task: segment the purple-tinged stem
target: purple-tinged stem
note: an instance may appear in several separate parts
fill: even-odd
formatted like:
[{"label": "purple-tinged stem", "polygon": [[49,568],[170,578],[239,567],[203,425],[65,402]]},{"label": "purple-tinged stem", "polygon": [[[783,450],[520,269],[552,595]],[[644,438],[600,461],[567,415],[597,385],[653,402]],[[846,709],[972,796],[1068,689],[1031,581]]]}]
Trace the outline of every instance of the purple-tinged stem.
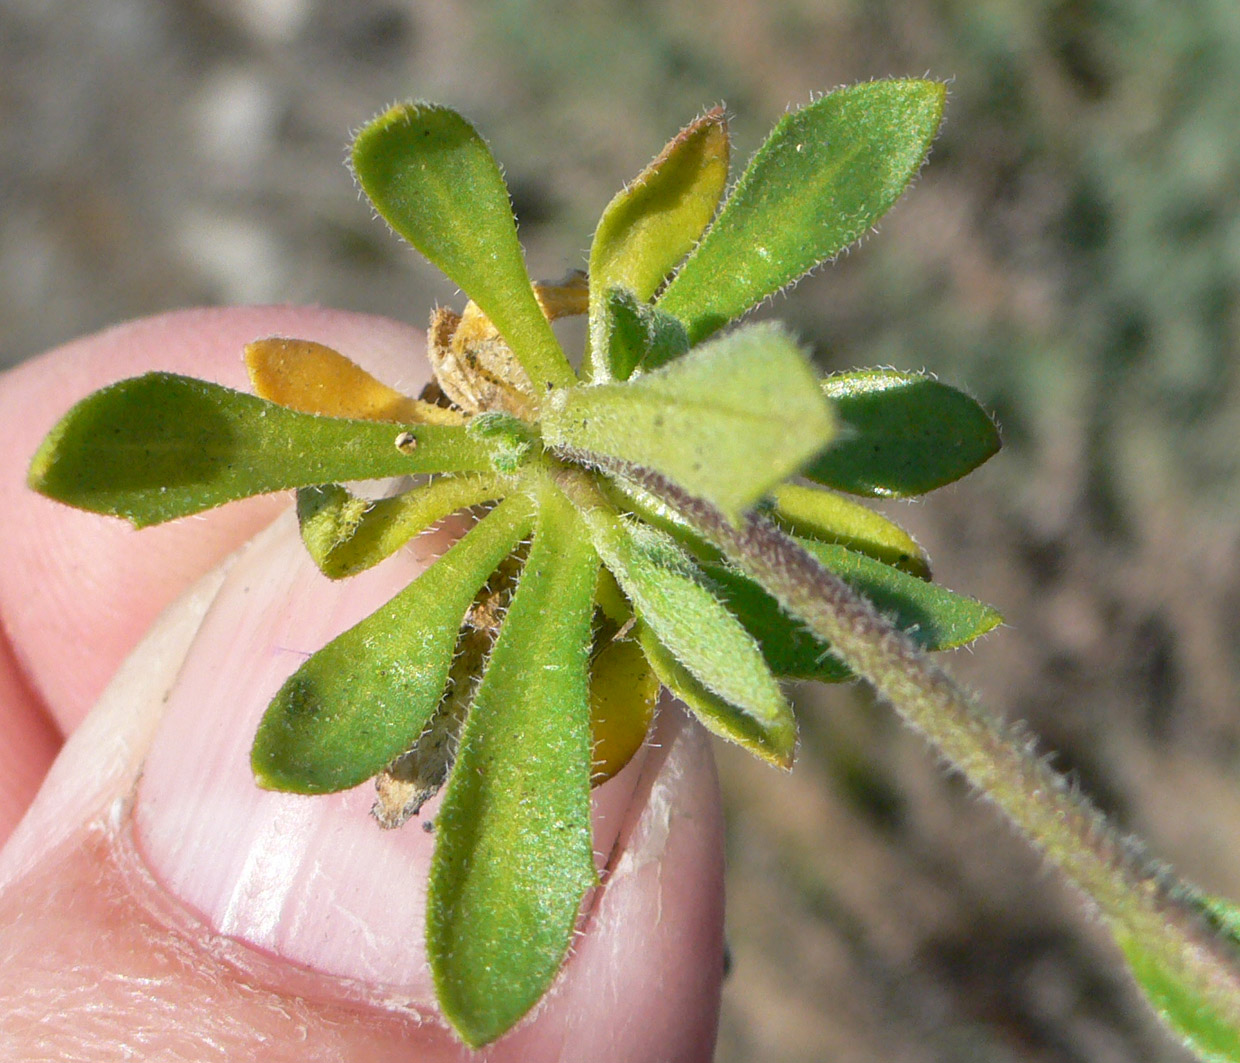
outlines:
[{"label": "purple-tinged stem", "polygon": [[1023,834],[1081,890],[1105,918],[1126,954],[1154,955],[1161,966],[1201,994],[1228,1021],[1240,1027],[1240,970],[1231,944],[1209,931],[1193,889],[1177,882],[1166,867],[1149,859],[1138,842],[1120,835],[1093,804],[1033,751],[1032,742],[1021,730],[998,719],[971,697],[907,635],[898,629],[869,602],[765,517],[750,511],[736,527],[710,504],[689,494],[657,472],[604,458],[595,460],[599,468],[634,483],[675,509],[737,568],[771,593],[788,613],[802,621],[856,674],[866,680],[980,792],[994,802]]}]

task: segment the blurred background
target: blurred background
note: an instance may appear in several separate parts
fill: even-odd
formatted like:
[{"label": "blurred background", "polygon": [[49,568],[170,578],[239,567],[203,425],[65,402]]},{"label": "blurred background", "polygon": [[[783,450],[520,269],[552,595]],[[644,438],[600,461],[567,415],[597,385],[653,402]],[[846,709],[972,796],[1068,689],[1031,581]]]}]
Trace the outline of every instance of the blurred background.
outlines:
[{"label": "blurred background", "polygon": [[[1240,898],[1240,5],[1227,0],[737,0],[727,4],[527,0],[5,0],[0,6],[0,359],[5,365],[125,318],[198,303],[317,302],[423,322],[434,300],[460,302],[450,285],[373,222],[342,165],[350,129],[393,100],[417,95],[447,102],[473,118],[505,165],[534,276],[554,277],[583,262],[593,223],[612,193],[705,105],[727,102],[740,162],[784,109],[837,84],[893,74],[951,79],[947,125],[920,180],[871,239],[773,305],[815,347],[825,369],[881,364],[934,371],[997,411],[1006,451],[963,484],[889,511],[925,543],[945,584],[997,604],[1009,625],[949,664],[997,711],[1028,721],[1058,764],[1119,821],[1206,889]],[[1148,1019],[1103,937],[1056,878],[887,711],[853,688],[802,691],[803,747],[790,778],[720,747],[729,822],[729,933],[733,957],[717,1057],[719,1061],[1173,1061],[1187,1059]]]}]

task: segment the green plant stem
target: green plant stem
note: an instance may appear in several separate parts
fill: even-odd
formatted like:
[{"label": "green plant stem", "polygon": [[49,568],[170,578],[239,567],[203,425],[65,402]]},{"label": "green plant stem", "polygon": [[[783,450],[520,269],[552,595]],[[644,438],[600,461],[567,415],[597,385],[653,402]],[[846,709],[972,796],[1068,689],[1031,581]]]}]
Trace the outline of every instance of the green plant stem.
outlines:
[{"label": "green plant stem", "polygon": [[979,791],[993,800],[1014,825],[1095,904],[1126,953],[1135,939],[1148,949],[1153,944],[1160,962],[1181,977],[1232,1022],[1240,1022],[1240,972],[1233,948],[1208,930],[1193,902],[1194,891],[1177,883],[1167,868],[1149,859],[1137,841],[1121,836],[1083,795],[1035,753],[1028,735],[992,715],[866,600],[817,561],[768,519],[751,511],[733,526],[718,510],[650,470],[613,463],[605,470],[630,480],[674,508],[737,567],[772,593],[787,611],[805,623],[856,674],[865,679]]}]

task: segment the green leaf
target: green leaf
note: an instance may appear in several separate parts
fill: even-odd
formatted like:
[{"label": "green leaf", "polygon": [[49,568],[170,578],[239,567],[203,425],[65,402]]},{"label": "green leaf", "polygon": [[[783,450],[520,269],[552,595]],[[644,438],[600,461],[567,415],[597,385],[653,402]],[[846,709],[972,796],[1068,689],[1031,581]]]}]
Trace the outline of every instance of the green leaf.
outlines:
[{"label": "green leaf", "polygon": [[370,778],[411,747],[441,700],[462,619],[481,586],[527,533],[532,522],[532,506],[526,496],[514,496],[499,505],[420,576],[385,605],[310,657],[283,685],[265,713],[252,746],[251,765],[257,780],[265,788],[302,793],[328,793],[350,788]]},{"label": "green leaf", "polygon": [[670,535],[698,561],[717,562],[722,555],[680,512],[632,480],[621,476],[600,481],[599,487],[610,502],[617,508]]},{"label": "green leaf", "polygon": [[[1003,619],[992,607],[908,574],[842,546],[797,539],[817,560],[860,592],[927,650],[943,650],[966,644],[996,627]],[[723,565],[707,565],[704,570],[728,606],[759,644],[772,671],[780,677],[836,681],[850,677],[849,673],[801,623],[786,614],[771,595],[745,576]]]},{"label": "green leaf", "polygon": [[732,707],[727,713],[712,713],[702,721],[712,731],[737,742],[767,760],[785,767],[790,766],[796,743],[796,720],[753,638],[708,587],[701,571],[671,537],[637,521],[623,519],[604,503],[584,506],[585,519],[599,554],[631,602],[636,613],[657,639],[707,690]]},{"label": "green leaf", "polygon": [[[1236,960],[1240,953],[1240,909],[1229,901],[1203,892],[1188,883],[1168,879],[1165,867],[1162,882],[1168,889],[1155,922],[1142,926],[1138,911],[1131,910],[1111,919],[1112,929],[1137,982],[1162,1020],[1202,1059],[1222,1063],[1240,1063],[1240,999],[1236,994]],[[1195,962],[1205,957],[1205,964]]]},{"label": "green leaf", "polygon": [[601,317],[600,328],[596,329],[591,346],[591,352],[601,350],[604,355],[605,371],[589,375],[605,379],[627,380],[649,351],[650,341],[648,322],[642,312],[643,304],[638,302],[633,293],[624,288],[614,287],[606,292],[599,312]]},{"label": "green leaf", "polygon": [[977,402],[963,392],[921,374],[882,370],[865,370],[829,376],[822,383],[823,393],[833,400],[842,428],[834,443],[804,469],[804,476],[823,484],[858,495],[900,497],[922,494],[963,477],[999,450],[1001,441],[993,420]]},{"label": "green leaf", "polygon": [[917,80],[877,81],[840,89],[781,119],[751,162],[710,230],[662,295],[657,305],[685,322],[693,345],[863,236],[896,201],[920,168],[940,125],[945,97],[943,84]]},{"label": "green leaf", "polygon": [[[684,128],[627,187],[615,196],[604,211],[594,235],[589,258],[591,348],[597,351],[607,350],[601,325],[603,311],[602,302],[610,288],[619,286],[631,292],[640,303],[650,299],[664,279],[696,243],[713,216],[727,184],[729,149],[726,121],[722,109],[715,109]],[[618,380],[628,377],[612,366],[610,375]]]},{"label": "green leaf", "polygon": [[749,712],[715,693],[678,661],[676,657],[653,633],[647,625],[638,622],[635,630],[645,656],[660,683],[675,697],[690,709],[707,730],[718,736],[731,741],[782,768],[790,769],[795,751],[795,719],[791,724],[791,745],[777,757],[771,757],[771,736],[767,727]]},{"label": "green leaf", "polygon": [[364,192],[391,227],[467,293],[501,333],[533,383],[532,397],[536,403],[548,385],[569,386],[576,378],[534,296],[517,235],[508,192],[498,165],[480,135],[463,117],[443,106],[417,102],[397,105],[368,123],[360,132],[352,148],[353,167]]},{"label": "green leaf", "polygon": [[773,505],[772,518],[785,530],[795,534],[848,547],[923,579],[930,579],[929,561],[914,539],[900,527],[861,503],[832,492],[786,483],[775,486],[770,495]]},{"label": "green leaf", "polygon": [[645,303],[639,303],[632,293],[622,288],[611,288],[607,293],[602,311],[603,325],[601,343],[606,352],[611,377],[616,380],[627,380],[637,370],[649,372],[685,354],[689,349],[687,334],[679,320]]},{"label": "green leaf", "polygon": [[1232,1000],[1230,1010],[1205,986],[1193,984],[1194,980],[1178,970],[1176,965],[1167,962],[1158,949],[1145,948],[1139,937],[1118,932],[1117,939],[1136,981],[1161,1019],[1200,1059],[1215,1063],[1240,1063],[1240,1024],[1236,1017],[1236,1001]]},{"label": "green leaf", "polygon": [[160,523],[249,496],[324,483],[426,473],[491,470],[491,461],[486,443],[469,438],[464,427],[431,425],[400,426],[382,422],[322,417],[292,410],[268,401],[204,381],[168,373],[151,373],[102,388],[73,407],[42,443],[32,461],[27,481],[34,490],[79,508],[129,519],[137,528]]},{"label": "green leaf", "polygon": [[704,569],[718,596],[757,643],[771,672],[780,679],[809,679],[821,682],[838,682],[853,678],[852,673],[802,623],[786,614],[777,601],[757,584],[741,574],[724,566],[706,565]]},{"label": "green leaf", "polygon": [[1002,622],[1002,616],[991,606],[912,576],[864,555],[837,545],[798,538],[799,543],[821,563],[863,594],[882,612],[894,618],[897,626],[908,632],[924,649],[943,650],[965,645],[993,629]]},{"label": "green leaf", "polygon": [[641,314],[647,330],[647,337],[645,354],[634,368],[635,372],[650,372],[686,354],[690,348],[688,337],[683,324],[676,318],[648,304],[641,304]]},{"label": "green leaf", "polygon": [[473,437],[486,441],[492,455],[492,464],[496,471],[502,474],[513,474],[532,452],[539,439],[536,429],[526,421],[502,411],[484,411],[472,417],[467,426],[468,433]]},{"label": "green leaf", "polygon": [[618,773],[642,747],[648,735],[660,692],[660,682],[653,672],[641,647],[629,637],[621,637],[615,627],[605,630],[601,638],[596,631],[595,647],[590,666],[590,688],[592,744],[591,782],[596,786]]},{"label": "green leaf", "polygon": [[1188,906],[1197,915],[1202,917],[1210,928],[1219,935],[1231,947],[1240,949],[1240,907],[1225,899],[1204,892],[1183,882],[1178,882],[1175,888],[1176,900]]},{"label": "green leaf", "polygon": [[583,895],[596,881],[590,830],[590,711],[587,668],[598,560],[567,501],[548,487],[543,497],[531,549],[487,669],[466,721],[458,755],[437,822],[438,837],[429,885],[427,946],[440,1005],[460,1035],[472,1048],[487,1044],[508,1030],[546,991],[567,953]]},{"label": "green leaf", "polygon": [[545,406],[543,425],[544,441],[588,462],[592,452],[658,470],[696,496],[705,497],[732,519],[825,447],[832,437],[835,422],[810,365],[794,340],[779,327],[763,324],[744,327],[704,345],[660,369],[627,382],[578,387],[553,393]]},{"label": "green leaf", "polygon": [[441,478],[386,499],[372,500],[356,497],[337,484],[303,488],[297,494],[297,511],[303,542],[319,569],[331,579],[340,579],[357,574],[387,558],[415,536],[454,512],[502,497],[511,485],[499,475],[468,474]]}]

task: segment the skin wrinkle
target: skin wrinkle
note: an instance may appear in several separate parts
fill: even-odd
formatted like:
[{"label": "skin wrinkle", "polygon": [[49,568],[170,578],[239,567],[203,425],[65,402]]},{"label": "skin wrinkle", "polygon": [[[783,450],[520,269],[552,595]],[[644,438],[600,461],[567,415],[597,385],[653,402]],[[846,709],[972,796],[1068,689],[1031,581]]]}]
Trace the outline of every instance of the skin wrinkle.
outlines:
[{"label": "skin wrinkle", "polygon": [[[666,773],[673,783],[684,774],[684,765],[680,762],[690,746],[681,730],[686,724],[676,708],[668,708],[662,717],[663,723],[656,733],[652,750],[636,785],[632,802],[625,806],[626,824],[621,833],[622,845],[632,843],[631,839],[659,838],[658,853],[667,842],[666,830],[642,829],[645,816],[638,811],[651,791],[667,793],[661,773]],[[240,963],[242,976],[246,974],[246,958],[254,959],[254,952],[242,945],[225,941],[211,950],[224,963],[235,970]],[[617,971],[624,971],[623,949],[617,950],[614,942],[608,948],[620,957],[618,963],[592,966],[605,980],[606,988],[597,987],[611,999],[618,1000],[622,994],[617,986]],[[193,916],[181,912],[181,920],[165,917],[163,921],[183,928],[188,921],[190,937],[199,936],[210,942],[212,937]],[[645,866],[657,853],[647,853],[636,863],[627,862],[622,851],[615,861],[617,867],[635,870]],[[147,890],[157,890],[135,850],[129,853],[134,866],[145,880]],[[249,976],[263,983],[264,957],[258,956],[254,974]],[[364,994],[370,1002],[399,1007],[403,1002],[396,1000],[376,1001],[369,987]],[[631,951],[631,937],[608,928],[607,932],[617,941],[624,941]],[[571,1034],[571,1024],[548,1038],[557,1041]],[[611,888],[622,887],[626,876],[623,871],[608,884]],[[554,989],[541,1004],[538,1011],[553,1003],[559,994]],[[665,807],[656,812],[662,822],[666,822]],[[523,1029],[533,1019],[532,1015],[522,1025]],[[676,732],[669,740],[667,733],[670,729]],[[542,1035],[547,1038],[550,1031],[543,1031]],[[616,923],[615,916],[608,922]]]},{"label": "skin wrinkle", "polygon": [[[306,1063],[342,1059],[346,1042],[354,1052],[360,1034],[355,1005],[329,1003],[259,985],[211,947],[204,927],[169,934],[168,898],[149,880],[142,884],[135,857],[125,856],[111,827],[98,823],[30,875],[32,888],[10,894],[26,901],[25,907],[0,904],[1,970],[8,972],[0,984],[0,1043],[10,1034],[27,1038],[37,1030],[35,1059],[62,1060],[148,1059],[145,1046],[159,1044],[161,1061],[204,1063],[248,1058]],[[86,922],[90,932],[71,941],[53,940],[40,947],[22,936],[23,923],[34,934],[45,920],[67,912]],[[390,1014],[368,1019],[377,1035],[420,1025],[415,1017]],[[186,981],[194,984],[193,1007],[186,1008]],[[131,1014],[144,1015],[141,1025],[128,1022]],[[398,1056],[382,1053],[375,1060],[397,1060]],[[387,1037],[375,1037],[376,1052]],[[312,1031],[314,1049],[305,1047]],[[100,1054],[104,1044],[112,1054]]]},{"label": "skin wrinkle", "polygon": [[[357,934],[365,941],[367,950],[374,948],[378,943],[371,927],[347,907],[342,906],[337,911],[336,918],[346,920],[357,929]],[[312,882],[320,881],[324,883],[324,890],[332,889],[329,877],[323,872],[321,862],[315,861],[314,865],[307,874],[307,878]],[[301,922],[305,917],[304,910],[298,911],[287,929],[288,934],[295,935],[299,932]],[[389,996],[384,1002],[391,1006],[397,1006],[396,996]],[[406,1009],[410,1006],[408,1002],[402,1002]]]}]

